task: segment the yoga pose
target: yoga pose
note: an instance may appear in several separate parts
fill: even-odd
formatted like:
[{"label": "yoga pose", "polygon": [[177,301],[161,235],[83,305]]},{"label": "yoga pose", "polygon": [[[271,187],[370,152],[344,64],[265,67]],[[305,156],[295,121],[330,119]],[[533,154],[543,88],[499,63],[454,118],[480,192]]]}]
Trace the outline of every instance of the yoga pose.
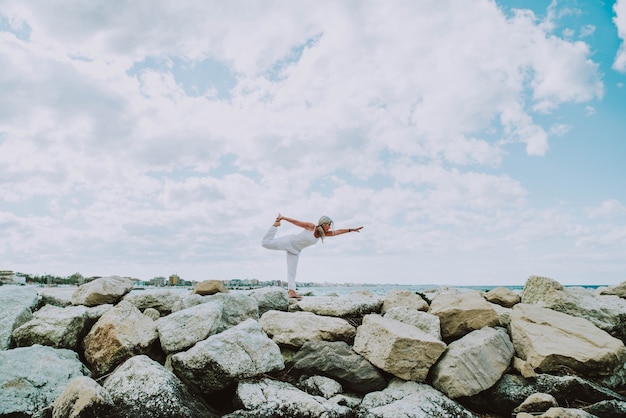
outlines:
[{"label": "yoga pose", "polygon": [[[363,227],[333,230],[333,221],[327,216],[322,216],[316,224],[285,217],[279,214],[274,223],[263,237],[262,244],[264,248],[275,250],[281,250],[286,252],[287,266],[288,290],[288,294],[290,298],[302,299],[296,291],[296,285],[295,281],[297,266],[299,255],[302,249],[316,244],[319,238],[323,241],[325,237],[334,236],[352,232],[359,232]],[[275,238],[276,233],[280,225],[282,220],[289,222],[304,229],[301,233]]]}]

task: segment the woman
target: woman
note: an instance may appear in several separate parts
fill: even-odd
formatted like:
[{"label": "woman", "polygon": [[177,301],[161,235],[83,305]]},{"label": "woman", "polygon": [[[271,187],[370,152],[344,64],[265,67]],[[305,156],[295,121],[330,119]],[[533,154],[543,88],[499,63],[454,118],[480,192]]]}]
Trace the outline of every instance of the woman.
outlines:
[{"label": "woman", "polygon": [[[263,237],[262,246],[268,249],[285,251],[287,260],[288,294],[290,298],[302,299],[296,291],[295,279],[299,255],[302,249],[316,244],[319,239],[323,241],[325,237],[335,236],[351,232],[359,232],[363,227],[333,230],[332,228],[333,222],[328,216],[322,216],[316,225],[313,223],[300,221],[295,219],[285,217],[279,214],[274,223]],[[286,221],[302,228],[302,232],[277,238],[275,236],[282,219]]]}]

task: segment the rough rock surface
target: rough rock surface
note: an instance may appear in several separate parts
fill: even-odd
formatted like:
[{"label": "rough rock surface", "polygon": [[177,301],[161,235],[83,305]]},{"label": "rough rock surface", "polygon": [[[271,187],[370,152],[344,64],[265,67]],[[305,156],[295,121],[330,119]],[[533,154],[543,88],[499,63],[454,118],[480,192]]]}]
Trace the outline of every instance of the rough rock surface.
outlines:
[{"label": "rough rock surface", "polygon": [[510,323],[510,330],[513,343],[518,356],[537,372],[552,372],[557,371],[564,366],[584,375],[610,375],[626,362],[626,348],[621,340],[613,337],[606,332],[598,328],[586,319],[575,317],[535,305],[522,304],[515,305],[512,311]]},{"label": "rough rock surface", "polygon": [[235,327],[201,341],[185,352],[177,353],[171,356],[173,370],[188,386],[199,392],[206,393],[214,392],[235,384],[238,380],[242,380],[266,373],[284,369],[284,361],[279,348],[263,331],[258,322],[252,319],[248,319]]},{"label": "rough rock surface", "polygon": [[29,417],[49,407],[62,392],[64,388],[71,379],[78,376],[89,375],[89,371],[81,362],[76,352],[66,349],[60,349],[39,345],[0,351],[0,416],[7,417]]},{"label": "rough rock surface", "polygon": [[347,295],[335,296],[306,297],[293,305],[292,309],[310,312],[318,315],[343,318],[358,317],[367,314],[380,311],[383,304],[384,298],[369,291],[363,291],[359,292],[354,292]]},{"label": "rough rock surface", "polygon": [[130,292],[133,287],[132,279],[115,276],[109,276],[96,279],[80,286],[75,290],[72,296],[72,305],[78,305],[93,306],[110,303],[114,304],[121,300],[123,296]]},{"label": "rough rock surface", "polygon": [[487,327],[480,330],[476,330],[453,342],[449,346],[432,370],[433,386],[443,392],[452,399],[467,396],[471,396],[481,392],[493,386],[502,376],[509,366],[514,352],[513,344],[506,330],[502,328],[495,329]]},{"label": "rough rock surface", "polygon": [[442,393],[430,386],[414,382],[394,379],[387,388],[380,392],[371,392],[365,396],[357,411],[357,418],[375,418],[398,417],[425,418],[477,418],[474,414],[456,402],[448,398]]},{"label": "rough rock surface", "polygon": [[37,292],[33,287],[0,286],[0,350],[5,350],[10,347],[12,340],[12,334],[15,329],[32,318],[32,310],[37,306],[38,300],[38,296]]},{"label": "rough rock surface", "polygon": [[156,323],[160,342],[162,348],[166,354],[182,351],[191,347],[198,342],[217,332],[222,316],[222,304],[208,302],[178,311],[159,319]]},{"label": "rough rock surface", "polygon": [[58,348],[66,348],[77,351],[84,335],[87,322],[87,308],[83,306],[69,306],[64,308],[51,305],[46,305],[34,314],[32,319],[14,330],[13,334],[13,338],[17,346],[28,346],[37,344],[50,346]]},{"label": "rough rock surface", "polygon": [[126,295],[123,300],[130,303],[142,311],[148,308],[152,308],[158,310],[162,316],[167,315],[173,311],[173,306],[179,302],[182,298],[181,293],[166,289],[156,289],[154,290],[139,290],[133,291]]},{"label": "rough rock surface", "polygon": [[402,307],[411,308],[420,311],[427,311],[429,307],[427,302],[423,300],[423,298],[417,294],[408,290],[392,289],[386,295],[382,306],[381,313],[385,314],[390,309],[398,307]]},{"label": "rough rock surface", "polygon": [[104,375],[123,362],[134,355],[148,353],[158,337],[155,322],[141,313],[137,308],[128,302],[122,301],[105,313],[90,330],[84,340],[85,359],[97,376]]},{"label": "rough rock surface", "polygon": [[356,329],[345,320],[341,318],[339,318],[316,315],[310,312],[293,312],[269,311],[261,316],[259,321],[265,332],[279,345],[289,347],[298,348],[308,341],[341,341],[352,342],[356,333]]},{"label": "rough rock surface", "polygon": [[441,332],[444,340],[458,338],[472,331],[486,327],[493,327],[499,325],[500,319],[490,303],[486,301],[479,291],[454,294],[441,294],[435,297],[431,303],[429,313],[439,316],[441,323]]},{"label": "rough rock surface", "polygon": [[557,400],[552,395],[543,393],[533,393],[524,400],[519,406],[515,408],[513,412],[517,413],[522,412],[538,413],[544,412],[553,407],[559,407]]},{"label": "rough rock surface", "polygon": [[521,296],[509,289],[501,286],[499,286],[489,291],[484,294],[485,299],[490,302],[507,308],[511,308],[516,304],[521,302]]},{"label": "rough rock surface", "polygon": [[353,350],[364,357],[377,367],[402,379],[423,382],[432,366],[446,349],[446,344],[413,326],[375,314],[364,316],[362,325],[358,328],[354,343]]},{"label": "rough rock surface", "polygon": [[331,342],[323,341],[312,341],[304,344],[293,358],[293,367],[309,374],[320,374],[337,380],[346,387],[357,392],[368,392],[382,390],[386,385],[385,379],[381,372],[362,356],[353,351],[349,345],[342,341]]},{"label": "rough rock surface", "polygon": [[108,391],[91,378],[86,376],[80,376],[74,378],[68,382],[60,396],[55,399],[53,406],[53,411],[52,418],[68,418],[91,417],[116,417],[115,404]]},{"label": "rough rock surface", "polygon": [[226,288],[221,280],[206,280],[196,284],[192,290],[192,294],[197,294],[203,296],[209,295],[213,295],[217,293],[228,293],[228,289]]},{"label": "rough rock surface", "polygon": [[440,321],[438,316],[429,313],[416,310],[412,308],[399,306],[401,307],[394,307],[387,310],[384,315],[385,318],[394,319],[407,324],[412,325],[424,332],[425,332],[440,340],[442,339]]},{"label": "rough rock surface", "polygon": [[259,314],[261,316],[266,312],[272,310],[283,311],[287,311],[289,307],[289,300],[287,292],[283,288],[277,287],[263,287],[265,288],[256,289],[249,292],[248,295],[257,301]]}]

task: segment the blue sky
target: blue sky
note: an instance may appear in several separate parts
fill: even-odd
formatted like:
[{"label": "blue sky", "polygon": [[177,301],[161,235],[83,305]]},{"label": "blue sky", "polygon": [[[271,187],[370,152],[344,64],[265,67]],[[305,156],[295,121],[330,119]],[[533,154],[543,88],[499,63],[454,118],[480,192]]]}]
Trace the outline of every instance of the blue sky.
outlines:
[{"label": "blue sky", "polygon": [[[0,268],[38,274],[126,275],[144,279],[176,273],[188,280],[244,278],[285,279],[284,255],[263,249],[259,241],[277,213],[313,222],[326,213],[338,228],[364,226],[362,233],[332,238],[302,252],[297,281],[466,285],[523,284],[530,275],[543,275],[567,284],[615,284],[626,280],[626,118],[626,0],[610,1],[325,1],[146,1],[57,2],[0,0]],[[283,225],[279,234],[297,233],[295,226]]]}]

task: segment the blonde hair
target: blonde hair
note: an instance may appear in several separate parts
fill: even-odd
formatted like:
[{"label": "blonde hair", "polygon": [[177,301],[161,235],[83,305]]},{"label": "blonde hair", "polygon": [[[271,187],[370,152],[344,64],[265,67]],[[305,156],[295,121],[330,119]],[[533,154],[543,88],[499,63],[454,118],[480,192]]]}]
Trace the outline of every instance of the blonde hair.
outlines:
[{"label": "blonde hair", "polygon": [[329,218],[330,217],[324,215],[319,219],[318,224],[316,227],[316,229],[323,243],[325,236],[325,232],[323,226],[323,225],[328,224],[330,224],[332,229],[333,220]]}]

